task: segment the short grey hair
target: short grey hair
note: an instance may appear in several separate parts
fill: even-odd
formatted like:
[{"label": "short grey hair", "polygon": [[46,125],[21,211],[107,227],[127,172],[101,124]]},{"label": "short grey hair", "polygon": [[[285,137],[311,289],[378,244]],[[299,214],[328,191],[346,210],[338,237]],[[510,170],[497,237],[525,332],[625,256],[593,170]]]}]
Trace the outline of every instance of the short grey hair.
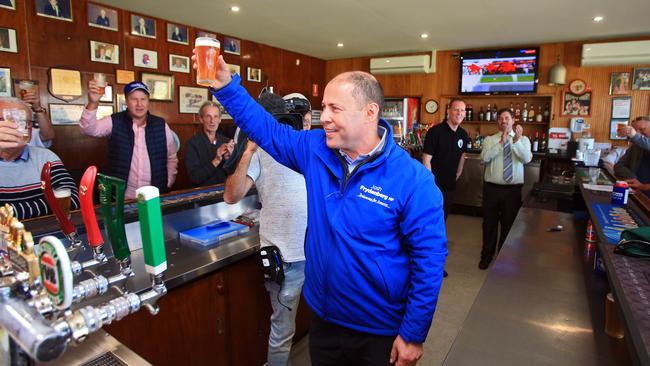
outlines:
[{"label": "short grey hair", "polygon": [[204,113],[205,108],[212,107],[216,107],[219,112],[219,114],[220,118],[222,114],[220,105],[213,101],[206,101],[200,106],[199,113],[200,116],[203,116],[203,111]]},{"label": "short grey hair", "polygon": [[639,116],[637,117],[630,122],[632,123],[636,123],[644,121],[646,122],[650,122],[650,116]]},{"label": "short grey hair", "polygon": [[360,71],[352,71],[340,74],[335,77],[334,80],[340,79],[341,81],[350,82],[353,86],[352,95],[358,103],[364,105],[370,103],[376,103],[379,108],[379,112],[380,114],[384,106],[384,94],[382,86],[374,76],[366,72]]}]

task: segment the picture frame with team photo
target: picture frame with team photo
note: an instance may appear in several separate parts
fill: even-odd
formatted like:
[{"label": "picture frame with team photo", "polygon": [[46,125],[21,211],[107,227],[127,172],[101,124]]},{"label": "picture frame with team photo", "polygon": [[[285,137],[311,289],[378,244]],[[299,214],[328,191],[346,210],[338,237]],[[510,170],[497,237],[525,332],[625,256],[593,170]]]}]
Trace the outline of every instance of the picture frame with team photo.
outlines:
[{"label": "picture frame with team photo", "polygon": [[258,68],[247,67],[247,81],[256,82],[261,82],[261,78],[262,70]]},{"label": "picture frame with team photo", "polygon": [[152,73],[142,72],[141,77],[141,82],[145,84],[149,88],[150,92],[150,100],[165,101],[173,101],[174,83],[173,75]]},{"label": "picture frame with team photo", "polygon": [[18,53],[17,41],[16,34],[16,30],[11,28],[0,28],[0,51],[5,52]]},{"label": "picture frame with team photo", "polygon": [[634,90],[650,90],[650,68],[635,68],[633,77],[632,88]]},{"label": "picture frame with team photo", "polygon": [[591,114],[591,107],[592,91],[587,91],[579,95],[572,93],[569,91],[564,91],[563,94],[561,109],[561,116],[572,116],[589,117]]},{"label": "picture frame with team photo", "polygon": [[36,12],[38,16],[56,19],[66,21],[72,22],[73,20],[72,9],[71,4],[71,0],[36,0]]},{"label": "picture frame with team photo", "polygon": [[15,0],[0,0],[0,8],[10,9],[11,10],[15,10]]},{"label": "picture frame with team photo", "polygon": [[106,6],[90,2],[88,2],[87,7],[87,20],[89,26],[94,27],[105,29],[113,31],[118,31],[118,26],[119,22],[118,14],[117,10]]},{"label": "picture frame with team photo", "polygon": [[90,40],[90,57],[91,61],[96,62],[108,63],[113,64],[119,64],[119,46],[114,44]]},{"label": "picture frame with team photo", "polygon": [[138,67],[154,69],[158,69],[157,58],[157,53],[156,51],[137,48],[133,48],[133,60],[134,66]]},{"label": "picture frame with team photo", "polygon": [[188,114],[195,114],[199,113],[199,109],[204,102],[208,101],[208,90],[205,88],[196,87],[180,86],[179,89],[179,113]]},{"label": "picture frame with team photo", "polygon": [[169,56],[169,70],[175,72],[190,73],[190,61],[189,57],[171,54]]},{"label": "picture frame with team photo", "polygon": [[171,23],[167,23],[167,41],[170,42],[187,45],[189,44],[188,38],[189,32],[187,26],[176,24]]},{"label": "picture frame with team photo", "polygon": [[630,77],[632,75],[628,72],[611,72],[609,95],[622,95],[629,94],[630,87]]},{"label": "picture frame with team photo", "polygon": [[155,19],[147,17],[142,15],[136,14],[131,14],[131,34],[142,37],[152,38],[156,39],[156,23]]}]

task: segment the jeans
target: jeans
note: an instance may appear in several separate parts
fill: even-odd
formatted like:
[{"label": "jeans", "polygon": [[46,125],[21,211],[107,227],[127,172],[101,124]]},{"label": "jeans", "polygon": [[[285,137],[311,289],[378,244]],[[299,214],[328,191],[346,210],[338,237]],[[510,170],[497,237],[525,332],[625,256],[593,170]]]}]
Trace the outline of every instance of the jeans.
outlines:
[{"label": "jeans", "polygon": [[275,282],[266,282],[265,286],[269,293],[273,312],[271,316],[271,326],[269,338],[268,355],[268,365],[271,366],[289,365],[289,356],[292,343],[292,339],[295,332],[295,319],[298,308],[301,293],[304,280],[304,271],[305,261],[298,261],[300,262],[284,263],[284,272],[285,276],[283,284],[281,287]]}]

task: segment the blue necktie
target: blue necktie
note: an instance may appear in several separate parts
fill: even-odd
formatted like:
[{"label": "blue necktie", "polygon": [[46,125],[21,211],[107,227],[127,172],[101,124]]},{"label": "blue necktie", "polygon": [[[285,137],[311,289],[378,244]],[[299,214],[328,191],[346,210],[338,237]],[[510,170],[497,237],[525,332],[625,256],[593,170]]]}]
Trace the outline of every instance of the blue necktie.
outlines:
[{"label": "blue necktie", "polygon": [[511,145],[509,139],[505,141],[503,148],[503,177],[504,181],[508,183],[512,182],[513,176],[512,162]]}]

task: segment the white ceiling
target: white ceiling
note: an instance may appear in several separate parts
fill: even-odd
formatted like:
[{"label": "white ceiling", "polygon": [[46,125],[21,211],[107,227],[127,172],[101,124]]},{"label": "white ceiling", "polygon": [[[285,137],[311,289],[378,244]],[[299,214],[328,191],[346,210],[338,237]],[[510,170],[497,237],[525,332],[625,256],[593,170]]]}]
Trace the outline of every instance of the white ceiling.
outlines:
[{"label": "white ceiling", "polygon": [[[464,1],[432,0],[321,0],[231,0],[227,2],[218,0],[98,0],[102,3],[172,21],[325,59],[391,54],[436,49],[440,50],[513,45],[532,45],[548,42],[641,35],[650,35],[650,0],[468,0]],[[598,24],[591,20],[596,15],[604,16],[604,20]],[[232,4],[241,7],[240,13],[230,12]],[[429,33],[429,39],[420,39],[420,33]],[[336,47],[337,42],[345,43],[343,48]]]}]

